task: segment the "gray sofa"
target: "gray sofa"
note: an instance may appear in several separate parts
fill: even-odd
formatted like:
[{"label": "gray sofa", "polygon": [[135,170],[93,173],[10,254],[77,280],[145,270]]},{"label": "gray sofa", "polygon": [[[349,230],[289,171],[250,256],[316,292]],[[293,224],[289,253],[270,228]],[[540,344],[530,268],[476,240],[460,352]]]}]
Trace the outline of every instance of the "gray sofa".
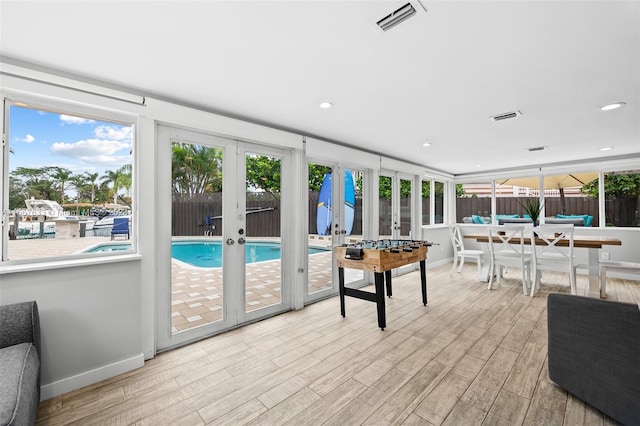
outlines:
[{"label": "gray sofa", "polygon": [[0,396],[0,426],[11,425],[35,425],[40,397],[40,376],[41,356],[39,314],[36,301],[0,306]]},{"label": "gray sofa", "polygon": [[550,294],[548,298],[548,355],[549,377],[562,388],[624,425],[640,425],[640,309],[638,305],[563,294]]}]

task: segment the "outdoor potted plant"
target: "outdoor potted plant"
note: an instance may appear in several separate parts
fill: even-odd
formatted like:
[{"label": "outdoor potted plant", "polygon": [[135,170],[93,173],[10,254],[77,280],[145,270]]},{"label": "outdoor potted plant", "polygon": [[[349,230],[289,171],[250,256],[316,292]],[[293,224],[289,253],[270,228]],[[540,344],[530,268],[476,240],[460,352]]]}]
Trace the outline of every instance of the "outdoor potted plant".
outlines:
[{"label": "outdoor potted plant", "polygon": [[534,226],[537,226],[539,217],[543,206],[539,199],[540,198],[527,198],[521,205],[526,215],[530,216],[533,222]]}]

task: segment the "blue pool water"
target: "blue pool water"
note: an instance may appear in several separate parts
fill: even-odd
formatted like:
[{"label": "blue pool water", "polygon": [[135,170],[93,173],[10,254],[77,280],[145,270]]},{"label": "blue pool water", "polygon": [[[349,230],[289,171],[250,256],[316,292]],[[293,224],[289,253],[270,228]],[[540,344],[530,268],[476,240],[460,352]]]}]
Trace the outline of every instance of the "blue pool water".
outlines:
[{"label": "blue pool water", "polygon": [[119,243],[117,244],[101,244],[90,249],[85,251],[90,253],[99,252],[127,251],[131,249],[131,243]]},{"label": "blue pool water", "polygon": [[[222,267],[222,253],[220,241],[174,241],[172,244],[172,258],[197,267]],[[270,260],[280,259],[281,254],[280,249],[280,243],[268,242],[247,242],[245,245],[246,263],[252,263]],[[102,244],[87,251],[89,252],[123,251],[132,249],[130,243],[122,243],[120,244]],[[308,254],[320,253],[329,251],[329,248],[309,248]]]}]

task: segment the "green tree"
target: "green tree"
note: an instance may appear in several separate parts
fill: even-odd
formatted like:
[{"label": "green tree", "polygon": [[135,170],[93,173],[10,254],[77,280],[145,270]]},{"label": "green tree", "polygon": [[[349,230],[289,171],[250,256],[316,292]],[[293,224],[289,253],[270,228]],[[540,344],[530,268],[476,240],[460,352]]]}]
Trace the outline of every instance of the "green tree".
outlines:
[{"label": "green tree", "polygon": [[93,173],[85,172],[84,174],[87,182],[90,183],[91,187],[91,195],[90,199],[91,203],[95,203],[96,189],[96,182],[99,175],[98,173]]},{"label": "green tree", "polygon": [[310,191],[319,191],[322,185],[324,178],[325,174],[332,172],[332,168],[327,166],[309,163],[308,168],[308,176],[309,174],[308,182],[308,186]]},{"label": "green tree", "polygon": [[23,185],[22,188],[24,198],[50,199],[54,201],[57,197],[57,194],[51,174],[52,167],[31,168],[23,167],[18,167],[10,173],[12,177],[21,181]]},{"label": "green tree", "polygon": [[[608,198],[631,198],[640,196],[640,174],[606,174],[604,182],[605,196]],[[591,197],[595,198],[599,198],[599,179],[595,179],[582,187],[581,192]]]},{"label": "green tree", "polygon": [[[391,200],[391,182],[394,180],[388,176],[380,176],[380,178],[378,181],[378,195],[381,200]],[[402,179],[400,182],[400,198],[407,198],[411,197],[411,187],[412,181]],[[421,188],[424,190],[424,183]]]},{"label": "green tree", "polygon": [[114,208],[117,203],[117,198],[121,183],[121,174],[120,170],[113,171],[108,169],[104,174],[101,179],[102,179],[103,183],[112,185],[112,190]]},{"label": "green tree", "polygon": [[222,150],[215,148],[202,146],[181,142],[175,142],[172,146],[172,189],[174,194],[193,194],[222,192]]},{"label": "green tree", "polygon": [[72,175],[69,180],[73,186],[76,190],[76,202],[78,202],[82,199],[83,195],[83,191],[87,185],[87,181],[85,176],[81,175]]},{"label": "green tree", "polygon": [[258,189],[270,194],[276,198],[280,198],[281,184],[281,159],[272,157],[259,155],[246,155],[246,183],[248,189]]},{"label": "green tree", "polygon": [[59,200],[60,204],[63,204],[65,200],[65,192],[67,188],[67,182],[68,184],[73,173],[70,170],[54,166],[49,168],[49,174],[56,182],[56,186],[59,192]]},{"label": "green tree", "polygon": [[24,208],[27,191],[26,190],[26,186],[21,179],[13,176],[9,176],[9,209],[12,210],[18,208]]},{"label": "green tree", "polygon": [[[606,223],[616,226],[639,226],[636,210],[638,202],[638,197],[640,197],[640,174],[636,173],[613,173],[611,174],[605,174],[604,185],[605,195],[606,199],[611,206],[617,205],[615,209],[611,209],[611,211],[617,211],[618,215],[615,217],[608,216],[611,214],[608,207],[607,212]],[[591,197],[595,198],[599,198],[599,179],[595,179],[582,187],[581,192]]]}]

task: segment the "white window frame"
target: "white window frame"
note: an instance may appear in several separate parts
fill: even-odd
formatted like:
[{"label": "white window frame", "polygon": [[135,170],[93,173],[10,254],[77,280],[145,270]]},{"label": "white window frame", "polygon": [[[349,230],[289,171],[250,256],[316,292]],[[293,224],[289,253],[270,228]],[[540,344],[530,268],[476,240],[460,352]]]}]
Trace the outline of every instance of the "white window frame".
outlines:
[{"label": "white window frame", "polygon": [[[138,181],[137,177],[138,161],[136,154],[138,150],[138,115],[105,109],[96,106],[29,94],[14,94],[1,91],[0,96],[2,100],[2,112],[0,116],[2,132],[3,148],[2,160],[0,164],[0,181],[3,195],[0,201],[2,220],[0,226],[2,230],[0,265],[0,274],[34,270],[58,268],[108,262],[139,260],[137,239],[138,210],[137,205]],[[78,253],[47,257],[39,257],[11,260],[6,258],[8,251],[8,238],[9,162],[9,123],[7,119],[9,115],[9,108],[11,104],[33,109],[88,118],[132,127],[132,181],[131,192],[132,202],[131,211],[132,219],[130,241],[132,250],[123,252]]]}]

